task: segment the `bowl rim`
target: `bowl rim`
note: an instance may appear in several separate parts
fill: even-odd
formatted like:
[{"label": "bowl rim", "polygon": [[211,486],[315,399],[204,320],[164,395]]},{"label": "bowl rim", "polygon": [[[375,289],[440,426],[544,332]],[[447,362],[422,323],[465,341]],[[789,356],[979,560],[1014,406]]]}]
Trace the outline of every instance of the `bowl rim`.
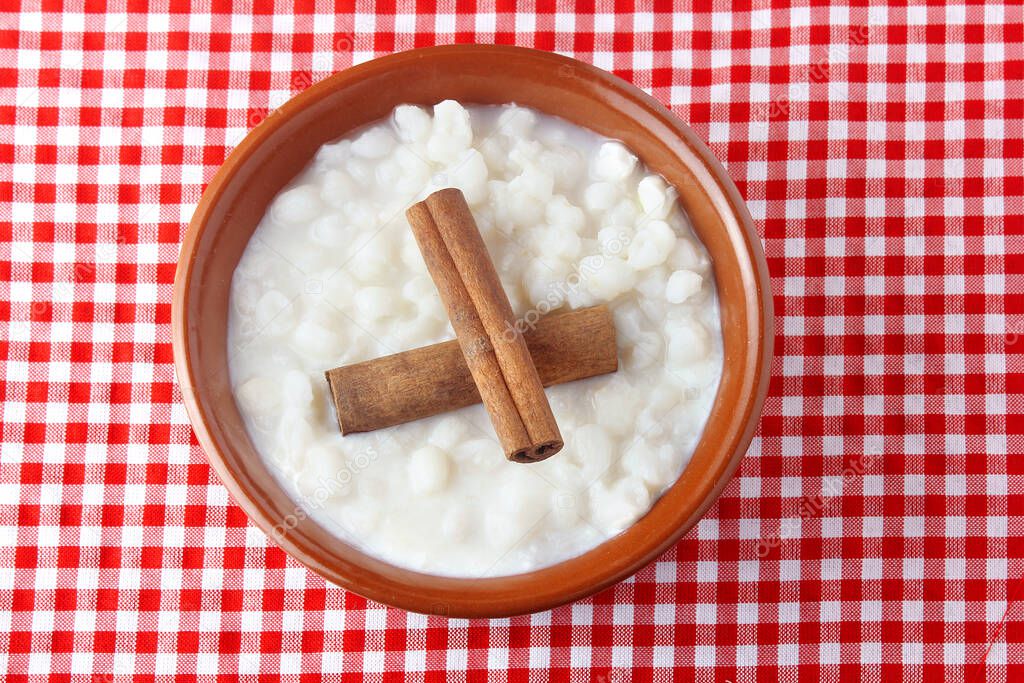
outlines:
[{"label": "bowl rim", "polygon": [[[690,530],[720,495],[737,468],[755,432],[768,387],[773,350],[774,326],[770,281],[763,249],[752,219],[734,183],[706,145],[661,103],[631,84],[592,65],[554,53],[513,46],[462,44],[421,48],[380,57],[331,75],[291,98],[248,133],[229,154],[204,191],[184,236],[175,276],[172,305],[172,343],[175,368],[184,403],[197,440],[228,491],[254,524],[294,559],[333,583],[370,599],[416,612],[457,617],[500,617],[542,611],[592,595],[636,573],[666,551]],[[750,272],[744,274],[744,290],[751,340],[741,361],[745,368],[743,401],[729,408],[735,412],[726,439],[714,448],[721,454],[713,471],[698,481],[698,503],[683,523],[664,531],[658,540],[624,562],[592,563],[593,570],[567,586],[546,588],[527,594],[510,595],[506,583],[524,584],[520,581],[595,554],[614,539],[629,535],[635,525],[581,555],[529,573],[481,579],[444,577],[398,568],[397,573],[446,587],[444,602],[432,601],[429,589],[408,587],[407,591],[365,579],[375,571],[355,577],[340,572],[320,553],[302,545],[293,534],[275,537],[275,518],[268,518],[263,504],[239,480],[210,429],[207,406],[203,405],[191,352],[188,303],[195,268],[196,248],[209,225],[210,213],[239,169],[254,151],[302,109],[336,91],[412,62],[456,56],[472,59],[486,54],[507,59],[528,59],[555,70],[570,69],[575,76],[598,81],[654,119],[693,152],[702,165],[701,184],[714,183],[726,203],[721,209],[738,225]],[[712,406],[712,415],[722,397],[718,393]],[[308,517],[303,523],[317,523]]]}]

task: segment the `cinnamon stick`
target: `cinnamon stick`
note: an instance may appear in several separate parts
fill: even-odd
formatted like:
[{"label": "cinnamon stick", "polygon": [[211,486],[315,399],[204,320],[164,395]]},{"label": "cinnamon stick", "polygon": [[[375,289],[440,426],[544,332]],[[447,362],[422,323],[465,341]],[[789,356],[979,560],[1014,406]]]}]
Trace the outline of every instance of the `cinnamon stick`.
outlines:
[{"label": "cinnamon stick", "polygon": [[[363,362],[332,369],[326,372],[342,434],[371,431],[428,417],[482,402],[481,398],[457,341],[452,340]],[[542,318],[523,335],[543,386],[550,386],[613,372],[617,370],[617,345],[613,319],[607,306],[600,305],[580,310],[556,313]]]},{"label": "cinnamon stick", "polygon": [[511,307],[472,215],[460,190],[449,188],[434,193],[408,209],[407,216],[427,267],[445,305],[467,364],[508,459],[518,462],[533,462],[549,457],[562,449],[563,441],[523,336],[516,328]]}]

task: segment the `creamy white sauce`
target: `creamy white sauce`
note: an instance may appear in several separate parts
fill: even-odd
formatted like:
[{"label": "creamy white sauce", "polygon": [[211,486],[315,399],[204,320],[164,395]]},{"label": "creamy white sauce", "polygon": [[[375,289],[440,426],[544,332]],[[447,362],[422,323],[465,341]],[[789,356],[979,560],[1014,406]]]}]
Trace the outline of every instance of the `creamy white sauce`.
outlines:
[{"label": "creamy white sauce", "polygon": [[[682,472],[704,427],[723,368],[720,323],[710,261],[661,176],[651,175],[628,149],[572,124],[519,107],[467,107],[446,100],[430,111],[408,105],[351,138],[323,146],[308,167],[272,203],[247,247],[232,279],[229,327],[229,368],[236,398],[256,448],[296,500],[295,514],[281,520],[274,535],[283,535],[309,515],[351,544],[394,564],[431,573],[458,576],[492,576],[530,571],[585,552],[634,523]],[[506,463],[484,408],[477,406],[368,434],[340,435],[323,371],[454,337],[403,213],[409,204],[447,185],[461,188],[468,199],[515,311],[526,326],[551,309],[608,303],[614,312],[619,346],[619,372],[546,390],[566,444],[560,453],[538,465]]]}]

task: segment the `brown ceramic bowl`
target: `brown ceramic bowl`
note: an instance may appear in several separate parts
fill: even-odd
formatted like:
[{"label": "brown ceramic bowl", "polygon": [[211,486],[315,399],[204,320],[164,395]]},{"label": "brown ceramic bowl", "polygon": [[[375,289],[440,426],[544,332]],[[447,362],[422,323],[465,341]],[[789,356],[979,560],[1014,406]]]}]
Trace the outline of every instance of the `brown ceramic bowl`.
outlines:
[{"label": "brown ceramic bowl", "polygon": [[752,437],[767,388],[773,336],[769,280],[762,249],[746,207],[729,177],[704,144],[662,105],[633,86],[597,68],[554,54],[506,46],[461,45],[417,50],[379,58],[330,77],[294,97],[252,131],[230,155],[206,189],[184,239],[174,287],[173,348],[179,383],[197,438],[234,499],[267,534],[297,507],[258,456],[234,401],[228,379],[226,331],[229,288],[234,267],[271,199],[308,163],[321,145],[384,117],[401,103],[432,105],[448,97],[464,103],[494,104],[515,102],[557,116],[623,142],[678,189],[682,205],[711,255],[719,294],[724,342],[724,372],[708,424],[686,470],[646,515],[626,531],[581,556],[530,573],[496,578],[463,579],[432,576],[392,566],[344,543],[307,517],[278,541],[288,554],[332,582],[369,598],[417,612],[466,617],[503,616],[543,610],[590,595],[629,576],[658,557],[692,527],[728,482]]}]

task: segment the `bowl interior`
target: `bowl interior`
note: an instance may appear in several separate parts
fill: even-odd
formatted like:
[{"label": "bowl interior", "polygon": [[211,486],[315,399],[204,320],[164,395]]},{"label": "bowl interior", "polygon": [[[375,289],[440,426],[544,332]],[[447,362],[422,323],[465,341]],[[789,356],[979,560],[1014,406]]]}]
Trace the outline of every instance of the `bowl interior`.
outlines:
[{"label": "bowl interior", "polygon": [[[717,497],[749,443],[766,390],[771,338],[768,280],[759,241],[736,189],[703,144],[657,102],[612,75],[567,58],[520,48],[488,46],[452,46],[396,54],[344,71],[306,90],[272,114],[238,146],[211,182],[197,209],[184,242],[175,285],[173,324],[175,359],[185,402],[198,438],[229,491],[256,524],[269,533],[291,514],[301,518],[278,542],[289,554],[335,583],[373,599],[419,612],[464,616],[499,616],[545,609],[593,593],[635,572],[675,542]],[[704,433],[683,475],[634,526],[584,555],[541,570],[508,577],[469,579],[438,577],[398,568],[369,556],[348,545],[304,515],[267,469],[251,442],[232,395],[228,374],[227,311],[232,272],[271,199],[308,163],[321,145],[386,116],[400,103],[430,105],[447,98],[478,104],[518,103],[567,120],[623,142],[679,190],[680,202],[712,258],[720,302],[724,349],[724,374]]]}]

